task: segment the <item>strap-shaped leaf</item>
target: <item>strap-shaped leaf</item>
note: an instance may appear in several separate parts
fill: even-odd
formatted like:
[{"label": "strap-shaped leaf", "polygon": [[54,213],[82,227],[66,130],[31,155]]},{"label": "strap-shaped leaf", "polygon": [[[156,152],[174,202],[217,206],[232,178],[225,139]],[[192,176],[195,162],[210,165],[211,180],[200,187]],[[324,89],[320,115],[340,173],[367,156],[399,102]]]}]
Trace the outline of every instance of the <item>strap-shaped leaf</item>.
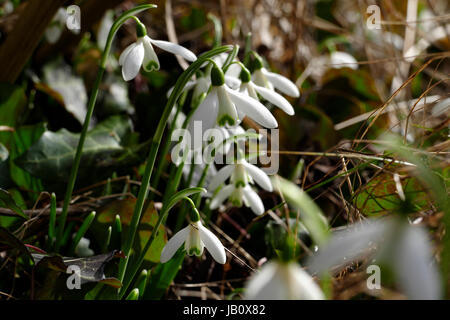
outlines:
[{"label": "strap-shaped leaf", "polygon": [[310,233],[315,243],[322,246],[327,240],[330,233],[328,223],[321,210],[307,194],[307,193],[295,184],[283,178],[277,176],[272,178],[272,182],[276,189],[278,189],[285,198],[288,203],[300,211],[300,217],[302,222]]}]

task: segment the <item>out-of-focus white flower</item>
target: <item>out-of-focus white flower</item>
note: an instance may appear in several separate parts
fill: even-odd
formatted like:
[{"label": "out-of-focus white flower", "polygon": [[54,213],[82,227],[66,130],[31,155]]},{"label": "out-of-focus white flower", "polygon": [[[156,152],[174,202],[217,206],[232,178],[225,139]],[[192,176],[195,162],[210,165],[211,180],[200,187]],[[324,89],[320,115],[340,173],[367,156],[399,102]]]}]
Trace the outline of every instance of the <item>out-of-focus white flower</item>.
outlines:
[{"label": "out-of-focus white flower", "polygon": [[445,24],[445,26],[441,26],[435,21],[437,17],[436,17],[432,11],[428,10],[423,10],[420,15],[419,20],[423,21],[418,25],[419,29],[424,32],[418,34],[423,36],[412,46],[408,49],[404,56],[405,60],[408,62],[412,62],[421,54],[432,44],[437,42],[442,39],[446,39],[448,34],[450,33],[450,24]]},{"label": "out-of-focus white flower", "polygon": [[93,250],[89,248],[90,242],[90,240],[86,238],[82,237],[79,242],[75,249],[75,254],[79,257],[86,257],[95,255]]},{"label": "out-of-focus white flower", "polygon": [[114,11],[111,9],[106,11],[101,21],[97,34],[97,43],[100,49],[106,48],[105,47],[110,30],[114,22]]},{"label": "out-of-focus white flower", "polygon": [[333,68],[340,68],[347,67],[355,70],[359,68],[358,67],[357,60],[351,55],[345,52],[339,51],[335,51],[330,54],[330,64],[331,64]]},{"label": "out-of-focus white flower", "polygon": [[248,207],[250,207],[255,214],[260,215],[265,211],[263,203],[258,194],[254,191],[250,185],[254,181],[264,189],[271,192],[273,189],[270,179],[265,172],[256,166],[249,163],[242,159],[233,164],[227,165],[219,170],[208,186],[208,190],[212,192],[229,178],[230,178],[231,184],[222,188],[212,200],[210,204],[210,209],[217,209],[228,197],[235,206],[239,207],[243,204]]},{"label": "out-of-focus white flower", "polygon": [[207,96],[192,115],[188,128],[193,137],[195,122],[201,122],[202,126],[202,137],[204,131],[218,125],[232,127],[238,125],[242,120],[238,114],[245,114],[264,127],[269,128],[276,128],[278,124],[276,120],[267,108],[258,101],[242,93],[232,90],[225,82],[225,78],[221,69],[214,65],[211,71],[211,79],[212,87]]},{"label": "out-of-focus white flower", "polygon": [[45,37],[48,42],[52,44],[57,42],[61,35],[63,31],[66,21],[67,17],[67,13],[65,9],[63,8],[59,8],[53,19],[50,24],[47,28],[45,32]]},{"label": "out-of-focus white flower", "polygon": [[264,67],[260,58],[255,58],[255,63],[256,65],[252,75],[252,79],[255,84],[259,86],[267,88],[272,90],[275,88],[287,95],[295,98],[300,96],[300,93],[297,87],[292,81],[285,77],[281,75],[269,71]]},{"label": "out-of-focus white flower", "polygon": [[440,115],[446,114],[450,114],[450,98],[446,98],[446,99],[441,100],[435,104],[432,110],[432,115],[435,117],[442,116]]},{"label": "out-of-focus white flower", "polygon": [[182,56],[185,59],[189,61],[196,61],[196,55],[189,50],[177,44],[166,41],[151,39],[147,34],[145,27],[142,23],[138,22],[137,25],[137,34],[138,38],[137,41],[129,45],[122,53],[119,59],[119,63],[122,67],[122,74],[125,81],[133,80],[138,75],[141,65],[145,71],[150,72],[154,70],[159,70],[160,66],[158,58],[154,50],[152,44],[164,50],[174,54]]},{"label": "out-of-focus white flower", "polygon": [[389,265],[394,273],[399,286],[410,299],[440,299],[442,292],[440,275],[433,257],[433,252],[426,230],[419,226],[414,226],[397,219],[386,218],[384,219],[370,220],[354,224],[343,230],[335,232],[326,245],[319,248],[318,252],[307,260],[308,269],[314,274],[321,274],[332,269],[341,268],[363,257],[367,259],[367,253],[371,254],[369,259],[376,259],[380,264]]},{"label": "out-of-focus white flower", "polygon": [[297,86],[301,87],[303,83],[307,78],[311,76],[316,82],[320,83],[324,74],[330,69],[338,69],[346,67],[356,70],[358,67],[357,60],[351,55],[345,52],[336,51],[328,55],[323,55],[312,58],[303,72],[296,81]]},{"label": "out-of-focus white flower", "polygon": [[296,263],[292,262],[271,261],[263,265],[261,270],[252,276],[246,285],[244,299],[249,300],[324,300],[325,297],[319,286],[314,282],[313,278]]},{"label": "out-of-focus white flower", "polygon": [[390,45],[401,51],[403,48],[403,39],[400,35],[380,29],[367,29],[367,34],[370,39],[379,46],[383,48],[387,45]]},{"label": "out-of-focus white flower", "polygon": [[218,238],[213,233],[203,226],[199,220],[195,222],[191,222],[189,225],[178,232],[170,239],[162,250],[160,259],[161,263],[164,263],[171,259],[176,252],[184,243],[186,252],[189,255],[201,256],[205,247],[207,248],[214,260],[221,264],[226,263],[226,256],[224,247]]}]

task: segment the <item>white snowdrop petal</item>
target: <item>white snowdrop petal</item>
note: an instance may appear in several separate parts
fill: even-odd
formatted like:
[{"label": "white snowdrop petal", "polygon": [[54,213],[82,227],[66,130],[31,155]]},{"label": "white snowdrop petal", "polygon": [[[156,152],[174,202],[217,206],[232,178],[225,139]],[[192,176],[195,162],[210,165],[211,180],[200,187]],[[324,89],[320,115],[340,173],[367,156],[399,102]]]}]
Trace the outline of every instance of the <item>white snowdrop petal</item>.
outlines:
[{"label": "white snowdrop petal", "polygon": [[435,263],[433,263],[433,250],[426,230],[421,227],[408,225],[404,227],[401,233],[397,236],[392,254],[388,259],[392,262],[393,269],[399,286],[407,297],[412,300],[435,300],[442,299],[442,279],[440,279],[439,271]]},{"label": "white snowdrop petal", "polygon": [[159,60],[154,50],[149,37],[147,36],[146,36],[142,38],[142,42],[144,47],[144,51],[143,68],[145,71],[150,72],[154,70],[159,70],[160,67]]},{"label": "white snowdrop petal", "polygon": [[265,99],[281,109],[282,110],[289,115],[294,115],[295,113],[293,108],[291,104],[282,96],[274,91],[268,89],[260,86],[254,85],[254,89]]},{"label": "white snowdrop petal", "polygon": [[160,262],[164,263],[171,259],[176,252],[186,240],[187,237],[189,232],[189,226],[187,226],[175,234],[166,244],[161,253]]},{"label": "white snowdrop petal", "polygon": [[226,122],[229,126],[230,125],[230,121],[234,122],[231,125],[236,125],[239,120],[237,111],[235,105],[231,99],[226,88],[229,88],[225,85],[217,87],[218,107],[218,117],[217,121],[219,125],[224,126]]},{"label": "white snowdrop petal", "polygon": [[130,52],[137,44],[135,42],[126,47],[125,49],[122,53],[119,58],[119,65],[122,66],[127,56]]},{"label": "white snowdrop petal", "polygon": [[235,104],[239,112],[242,112],[251,118],[259,124],[267,128],[275,128],[279,125],[276,120],[267,108],[258,101],[243,94],[239,92],[233,90],[225,86],[226,89],[231,99]]},{"label": "white snowdrop petal", "polygon": [[358,67],[357,60],[351,55],[345,52],[337,51],[330,54],[330,60],[331,66],[332,64],[334,68],[339,68],[348,67],[355,70],[359,68]]},{"label": "white snowdrop petal", "polygon": [[268,176],[264,171],[256,166],[251,164],[247,162],[242,162],[245,167],[248,173],[255,181],[258,185],[259,185],[264,189],[270,192],[273,191],[273,187],[269,177]]},{"label": "white snowdrop petal", "polygon": [[196,60],[197,58],[195,54],[189,50],[177,44],[172,43],[167,41],[157,40],[151,40],[151,43],[160,48],[171,53],[182,56],[182,57],[191,62]]},{"label": "white snowdrop petal", "polygon": [[231,195],[234,190],[234,185],[228,185],[224,187],[223,187],[211,201],[210,204],[210,209],[214,210],[215,209],[216,209]]},{"label": "white snowdrop petal", "polygon": [[261,69],[264,74],[272,84],[275,88],[288,95],[292,97],[299,97],[300,93],[297,87],[292,81],[285,77],[281,75],[271,72],[268,71],[264,69]]},{"label": "white snowdrop petal", "polygon": [[235,90],[237,90],[240,86],[241,85],[241,81],[237,78],[230,76],[225,75],[225,83],[231,88]]},{"label": "white snowdrop petal", "polygon": [[198,224],[200,235],[200,237],[208,251],[209,251],[214,260],[221,264],[225,264],[226,260],[226,255],[224,247],[218,238],[209,230],[202,225]]},{"label": "white snowdrop petal", "polygon": [[50,44],[53,44],[57,42],[61,35],[63,30],[61,26],[57,25],[53,25],[53,26],[47,28],[45,32],[45,36],[47,40]]},{"label": "white snowdrop petal", "polygon": [[231,64],[227,70],[226,75],[226,76],[230,76],[236,79],[238,79],[241,72],[241,67],[237,64]]},{"label": "white snowdrop petal", "polygon": [[277,267],[276,263],[272,262],[268,262],[262,266],[259,272],[253,274],[249,281],[247,282],[246,287],[244,294],[244,300],[268,300],[275,299],[283,294],[284,288],[282,287],[280,282],[278,282],[276,277]]},{"label": "white snowdrop petal", "polygon": [[290,277],[289,277],[292,281],[291,285],[294,292],[292,292],[293,296],[291,298],[303,300],[324,300],[325,296],[319,286],[314,282],[313,278],[296,263],[291,263],[287,266]]},{"label": "white snowdrop petal", "polygon": [[227,165],[220,169],[217,173],[213,178],[208,186],[208,190],[213,193],[215,189],[228,179],[231,175],[234,169],[234,165]]},{"label": "white snowdrop petal", "polygon": [[123,62],[122,70],[122,74],[125,81],[133,80],[138,74],[143,62],[144,56],[144,48],[142,43],[137,43],[135,47],[133,47],[125,58]]},{"label": "white snowdrop petal", "polygon": [[251,187],[247,186],[243,189],[243,196],[245,200],[250,206],[252,210],[256,215],[260,215],[264,213],[265,209],[261,199],[258,195]]},{"label": "white snowdrop petal", "polygon": [[196,132],[194,129],[195,122],[201,122],[202,127],[201,134],[201,139],[203,137],[203,133],[208,129],[214,127],[217,117],[218,111],[217,94],[214,87],[198,107],[192,116],[189,123],[188,129],[191,135],[191,139],[195,138],[194,135]]}]

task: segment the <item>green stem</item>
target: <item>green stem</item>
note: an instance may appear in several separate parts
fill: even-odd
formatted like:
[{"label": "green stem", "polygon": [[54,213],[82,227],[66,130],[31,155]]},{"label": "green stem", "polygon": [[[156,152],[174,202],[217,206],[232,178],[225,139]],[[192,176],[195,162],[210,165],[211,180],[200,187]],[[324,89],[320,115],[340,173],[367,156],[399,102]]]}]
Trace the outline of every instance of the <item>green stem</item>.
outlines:
[{"label": "green stem", "polygon": [[148,157],[144,175],[142,181],[129,229],[128,236],[123,250],[126,258],[121,260],[119,267],[119,272],[118,277],[120,281],[123,281],[125,273],[128,263],[132,245],[134,242],[135,236],[141,216],[143,207],[148,191],[149,184],[151,176],[166,125],[172,109],[180,96],[185,85],[202,65],[206,60],[219,54],[230,50],[231,46],[221,46],[203,54],[184,71],[178,79],[174,88],[164,109],[163,113],[159,122],[152,140],[150,152]]},{"label": "green stem", "polygon": [[167,162],[165,158],[163,157],[169,152],[170,146],[172,141],[171,140],[172,134],[175,128],[175,125],[182,108],[181,104],[178,104],[177,109],[177,111],[172,122],[172,124],[170,127],[167,135],[168,139],[166,139],[163,143],[161,158],[160,162],[155,173],[154,179],[153,179],[151,184],[154,189],[157,189],[163,170],[167,167]]},{"label": "green stem", "polygon": [[49,216],[48,240],[48,251],[51,251],[53,247],[55,239],[55,235],[56,215],[56,196],[53,192],[51,195],[50,218]]},{"label": "green stem", "polygon": [[73,164],[71,170],[69,179],[66,191],[61,215],[59,220],[58,231],[56,237],[56,252],[60,248],[68,213],[68,209],[75,183],[81,159],[83,147],[85,141],[91,118],[92,117],[101,81],[105,70],[106,64],[111,48],[113,39],[117,31],[123,23],[134,15],[145,10],[156,7],[156,5],[150,4],[142,5],[127,11],[116,20],[110,30],[107,40],[105,48],[102,55],[99,68],[88,105],[87,111],[80,136]]}]

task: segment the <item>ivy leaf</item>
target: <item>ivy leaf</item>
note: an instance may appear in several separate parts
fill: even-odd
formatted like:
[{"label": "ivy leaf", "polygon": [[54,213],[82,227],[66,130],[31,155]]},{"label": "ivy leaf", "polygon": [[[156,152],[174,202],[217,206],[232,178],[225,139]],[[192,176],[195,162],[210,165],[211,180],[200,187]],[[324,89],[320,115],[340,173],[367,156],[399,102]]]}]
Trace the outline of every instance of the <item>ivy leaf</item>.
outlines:
[{"label": "ivy leaf", "polygon": [[[131,136],[132,128],[130,121],[127,117],[113,116],[98,125],[87,134],[80,165],[79,174],[82,178],[91,176],[94,170],[101,169],[102,174],[106,169],[112,169],[129,163],[136,160],[137,156],[134,150],[126,146]],[[70,172],[78,143],[79,135],[70,132],[65,129],[62,129],[56,132],[46,131],[38,141],[16,160],[17,164],[33,175],[49,181],[61,182],[66,181]]]},{"label": "ivy leaf", "polygon": [[[32,259],[30,253],[24,244],[16,237],[5,228],[4,227],[0,227],[0,244],[5,245],[6,245],[7,249],[14,249],[18,250],[18,251],[31,259]],[[4,250],[3,248],[0,250]]]},{"label": "ivy leaf", "polygon": [[104,273],[104,269],[107,263],[116,258],[123,258],[123,254],[119,251],[116,250],[109,253],[83,258],[74,258],[68,257],[52,256],[41,254],[31,254],[37,266],[53,270],[54,271],[65,273],[69,266],[75,266],[79,267],[80,271],[81,284],[92,282],[101,282],[119,289],[122,286],[119,280],[115,278],[107,278]]},{"label": "ivy leaf", "polygon": [[13,211],[23,218],[27,220],[29,219],[28,217],[23,211],[16,203],[9,192],[0,188],[0,205],[1,205],[5,206]]}]

